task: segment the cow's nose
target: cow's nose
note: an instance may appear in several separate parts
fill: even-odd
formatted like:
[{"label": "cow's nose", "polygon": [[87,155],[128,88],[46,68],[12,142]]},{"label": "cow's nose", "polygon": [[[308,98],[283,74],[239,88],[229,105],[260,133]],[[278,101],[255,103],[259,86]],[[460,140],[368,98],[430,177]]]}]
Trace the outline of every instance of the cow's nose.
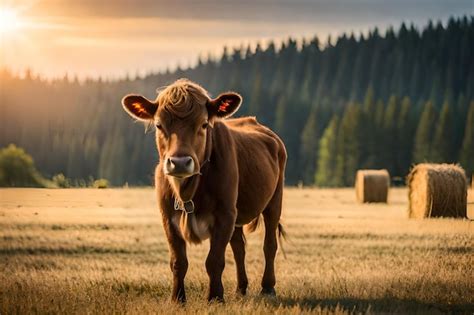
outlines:
[{"label": "cow's nose", "polygon": [[178,157],[169,157],[166,162],[165,167],[165,173],[168,175],[180,177],[185,177],[193,174],[194,168],[194,162],[191,156],[182,156]]}]

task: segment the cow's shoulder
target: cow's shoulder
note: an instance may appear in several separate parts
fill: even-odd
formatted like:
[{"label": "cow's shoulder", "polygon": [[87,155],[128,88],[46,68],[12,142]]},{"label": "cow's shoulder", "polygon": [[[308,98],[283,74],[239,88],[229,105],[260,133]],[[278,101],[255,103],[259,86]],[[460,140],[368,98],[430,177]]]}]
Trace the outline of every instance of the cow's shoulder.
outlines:
[{"label": "cow's shoulder", "polygon": [[232,133],[236,134],[243,133],[246,137],[267,138],[271,138],[276,140],[279,142],[281,141],[279,137],[269,128],[264,125],[260,124],[255,117],[249,116],[251,117],[244,117],[232,119],[228,119],[223,121],[227,127],[231,129]]},{"label": "cow's shoulder", "polygon": [[221,121],[229,131],[229,134],[235,143],[240,152],[249,150],[254,151],[261,151],[262,145],[267,148],[266,152],[269,152],[273,155],[286,155],[286,151],[283,143],[279,136],[269,128],[259,123],[255,117],[240,117],[242,118],[228,119]]},{"label": "cow's shoulder", "polygon": [[[230,119],[223,120],[223,122],[231,131],[234,134],[244,133],[259,134],[265,135],[273,137],[275,135],[270,129],[259,123],[255,117],[249,116],[250,117],[245,117]],[[250,134],[246,136],[251,136]]]},{"label": "cow's shoulder", "polygon": [[257,120],[256,117],[250,116],[246,117],[244,117],[229,119],[223,120],[228,127],[233,128],[242,128],[251,126],[255,127],[260,125]]}]

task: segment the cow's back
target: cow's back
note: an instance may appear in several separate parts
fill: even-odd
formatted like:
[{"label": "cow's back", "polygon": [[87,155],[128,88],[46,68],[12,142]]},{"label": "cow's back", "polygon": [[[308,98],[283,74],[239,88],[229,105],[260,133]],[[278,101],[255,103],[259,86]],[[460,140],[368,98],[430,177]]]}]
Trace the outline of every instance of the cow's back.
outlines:
[{"label": "cow's back", "polygon": [[279,137],[272,131],[268,128],[258,123],[254,117],[241,118],[224,120],[225,125],[229,128],[230,134],[234,143],[237,156],[239,179],[239,187],[237,205],[238,213],[237,222],[238,225],[247,224],[260,214],[265,208],[275,192],[277,186],[283,179],[286,160],[286,151],[283,143]]}]

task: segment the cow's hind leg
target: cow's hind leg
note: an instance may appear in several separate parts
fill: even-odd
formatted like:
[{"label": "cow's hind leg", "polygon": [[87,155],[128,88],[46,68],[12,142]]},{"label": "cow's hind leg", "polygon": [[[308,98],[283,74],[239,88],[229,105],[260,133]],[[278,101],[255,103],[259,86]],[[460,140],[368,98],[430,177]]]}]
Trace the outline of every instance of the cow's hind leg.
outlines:
[{"label": "cow's hind leg", "polygon": [[237,292],[245,296],[248,285],[248,280],[245,268],[245,237],[243,233],[243,227],[235,227],[235,229],[230,242],[236,264],[237,276]]},{"label": "cow's hind leg", "polygon": [[278,246],[277,239],[277,234],[281,213],[282,204],[283,184],[281,179],[276,190],[274,195],[263,212],[263,215],[265,227],[264,252],[265,260],[265,268],[261,284],[262,288],[261,294],[270,295],[276,295],[274,287],[276,282],[275,275],[274,262]]}]

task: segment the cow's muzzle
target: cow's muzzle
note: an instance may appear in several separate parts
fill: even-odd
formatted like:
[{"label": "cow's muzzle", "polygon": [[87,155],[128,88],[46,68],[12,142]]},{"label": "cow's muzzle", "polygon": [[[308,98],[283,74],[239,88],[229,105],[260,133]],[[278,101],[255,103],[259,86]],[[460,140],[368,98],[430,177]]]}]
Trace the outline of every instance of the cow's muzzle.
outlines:
[{"label": "cow's muzzle", "polygon": [[166,159],[164,166],[164,173],[167,175],[181,178],[185,178],[194,175],[194,169],[195,165],[193,158],[190,156],[181,156],[179,157],[170,157]]}]

